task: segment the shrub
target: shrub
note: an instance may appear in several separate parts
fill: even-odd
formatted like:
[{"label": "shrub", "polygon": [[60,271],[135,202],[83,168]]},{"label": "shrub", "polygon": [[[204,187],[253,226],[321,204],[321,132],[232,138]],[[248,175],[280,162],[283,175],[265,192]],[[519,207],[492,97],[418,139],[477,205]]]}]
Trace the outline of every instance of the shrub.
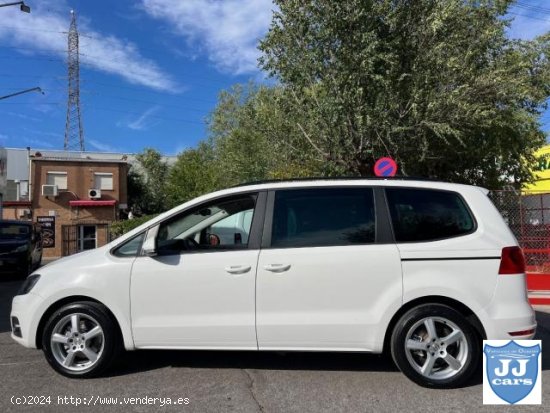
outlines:
[{"label": "shrub", "polygon": [[115,222],[111,225],[110,229],[111,239],[115,239],[130,231],[155,217],[157,215],[144,215],[146,216],[139,217],[129,220],[124,220]]}]

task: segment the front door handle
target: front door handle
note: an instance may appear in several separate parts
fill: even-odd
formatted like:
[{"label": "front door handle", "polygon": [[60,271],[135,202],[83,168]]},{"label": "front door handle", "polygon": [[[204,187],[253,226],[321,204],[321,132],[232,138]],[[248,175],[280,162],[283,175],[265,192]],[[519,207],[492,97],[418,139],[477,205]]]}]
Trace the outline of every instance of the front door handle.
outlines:
[{"label": "front door handle", "polygon": [[271,272],[278,273],[284,272],[289,270],[291,267],[291,265],[289,264],[269,264],[264,266],[264,269]]},{"label": "front door handle", "polygon": [[251,266],[241,265],[237,265],[233,266],[230,266],[225,268],[225,271],[231,274],[243,274],[249,272],[251,268]]}]

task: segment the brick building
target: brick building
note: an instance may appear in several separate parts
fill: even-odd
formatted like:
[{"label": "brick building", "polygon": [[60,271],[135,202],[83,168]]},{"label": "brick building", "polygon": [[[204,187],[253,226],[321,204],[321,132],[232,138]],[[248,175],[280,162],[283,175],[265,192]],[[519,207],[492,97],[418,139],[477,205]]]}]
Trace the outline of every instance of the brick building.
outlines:
[{"label": "brick building", "polygon": [[44,257],[58,257],[101,246],[109,242],[109,225],[120,218],[121,212],[127,208],[127,183],[128,165],[124,156],[117,159],[93,159],[89,157],[43,156],[39,151],[28,156],[29,179],[26,185],[28,195],[23,199],[4,202],[3,219],[31,219],[42,224],[44,237]]}]

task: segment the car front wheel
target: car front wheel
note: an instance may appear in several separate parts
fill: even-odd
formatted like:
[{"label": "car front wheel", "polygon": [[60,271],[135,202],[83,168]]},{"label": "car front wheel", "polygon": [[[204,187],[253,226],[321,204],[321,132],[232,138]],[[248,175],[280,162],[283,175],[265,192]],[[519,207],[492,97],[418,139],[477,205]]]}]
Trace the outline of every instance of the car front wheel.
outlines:
[{"label": "car front wheel", "polygon": [[464,316],[455,310],[447,306],[435,304],[427,304],[413,308],[403,315],[396,325],[391,338],[392,357],[399,368],[405,375],[418,384],[426,387],[439,388],[448,388],[460,386],[471,377],[478,367],[478,361],[480,356],[481,346],[477,336],[472,326]]},{"label": "car front wheel", "polygon": [[120,345],[115,323],[105,307],[97,303],[91,302],[78,302],[63,306],[50,317],[46,324],[42,339],[42,347],[48,362],[54,369],[65,376],[82,378],[97,376],[109,367],[118,353]]}]

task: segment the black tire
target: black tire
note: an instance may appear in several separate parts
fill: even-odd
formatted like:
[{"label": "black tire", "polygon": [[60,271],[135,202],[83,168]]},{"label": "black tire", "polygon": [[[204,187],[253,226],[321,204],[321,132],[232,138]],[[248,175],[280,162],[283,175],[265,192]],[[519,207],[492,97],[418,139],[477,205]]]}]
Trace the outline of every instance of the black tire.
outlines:
[{"label": "black tire", "polygon": [[[411,309],[401,317],[394,328],[391,338],[391,351],[393,360],[399,369],[410,379],[423,387],[436,388],[454,388],[462,386],[477,371],[481,352],[481,343],[475,330],[468,320],[459,312],[448,306],[437,304],[425,304]],[[421,331],[427,325],[423,322],[429,318],[436,321],[436,328],[441,334],[441,338],[437,338],[433,343],[427,330],[424,337],[415,334],[414,344],[420,343],[419,347],[425,345],[426,349],[410,350],[405,348],[412,331]],[[448,345],[444,341],[449,331],[453,330],[452,324],[463,332],[462,339],[458,342]],[[431,354],[432,358],[436,360],[432,371],[434,376],[422,374],[420,365],[423,360],[427,361]],[[450,355],[461,359],[461,367],[454,369],[438,354]],[[445,374],[454,375],[446,378]]]},{"label": "black tire", "polygon": [[[68,304],[60,308],[53,313],[47,322],[44,329],[42,337],[42,348],[48,362],[56,371],[65,376],[73,378],[88,378],[98,376],[111,366],[116,358],[120,354],[122,347],[122,343],[119,331],[115,321],[104,306],[94,302],[83,301]],[[51,338],[55,327],[61,322],[69,316],[74,314],[79,314],[79,318],[87,320],[94,320],[102,329],[101,345],[97,346],[102,348],[96,361],[90,366],[77,371],[66,367],[61,364],[56,357],[55,352],[59,356],[59,350],[53,348],[56,344],[52,345]],[[61,344],[58,346],[72,346],[72,344]],[[86,334],[86,330],[80,330],[82,335]],[[78,357],[83,357],[83,353],[79,353]],[[90,340],[85,340],[87,345]],[[69,331],[69,337],[73,337]]]}]

